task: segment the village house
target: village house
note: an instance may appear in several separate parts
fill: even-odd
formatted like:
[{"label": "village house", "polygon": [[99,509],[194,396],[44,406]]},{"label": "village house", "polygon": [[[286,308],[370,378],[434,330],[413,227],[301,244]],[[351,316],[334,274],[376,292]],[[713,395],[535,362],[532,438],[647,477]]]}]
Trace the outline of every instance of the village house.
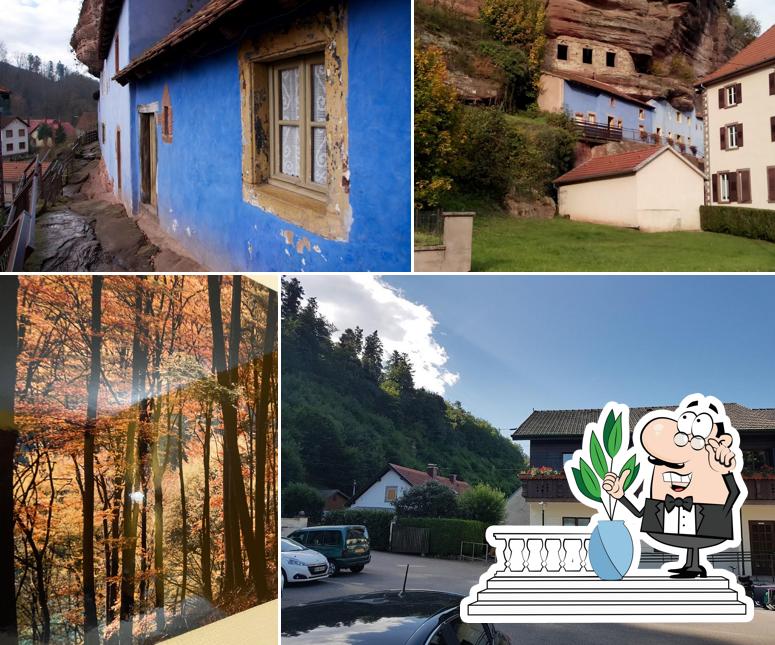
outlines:
[{"label": "village house", "polygon": [[709,205],[740,205],[760,209],[775,209],[775,24],[725,64],[701,80],[697,87],[703,94],[706,129],[706,187],[704,204]]},{"label": "village house", "polygon": [[[2,161],[2,168],[3,197],[6,204],[10,204],[19,183],[24,173],[25,169],[29,169],[30,161],[26,160],[24,161]],[[46,161],[41,164],[41,168],[44,173],[48,169],[50,162]]]},{"label": "village house", "polygon": [[98,129],[104,164],[118,198],[133,215],[152,219],[203,265],[222,270],[408,270],[410,266],[411,44],[406,35],[410,32],[411,4],[408,0],[275,1],[263,3],[229,0],[150,2],[146,0],[85,0],[71,43],[80,59],[99,80]]},{"label": "village house", "polygon": [[2,155],[6,157],[17,155],[25,155],[29,153],[29,132],[30,124],[26,121],[18,117],[12,116],[0,117],[0,145],[2,148]]},{"label": "village house", "polygon": [[[553,526],[586,526],[594,512],[591,508],[577,501],[572,494],[563,470],[565,462],[571,459],[574,451],[581,449],[584,430],[588,424],[598,420],[601,409],[572,409],[568,410],[536,410],[511,434],[514,440],[529,441],[530,469],[520,475],[523,496],[530,508],[530,524]],[[773,548],[775,539],[775,408],[754,409],[735,403],[724,403],[725,410],[733,426],[738,430],[744,461],[743,477],[748,490],[748,496],[742,508],[741,524],[743,537],[740,553],[727,556],[718,566],[734,567],[738,574],[775,575]],[[648,411],[664,408],[656,407],[630,408],[630,425],[632,429]],[[652,549],[644,544],[643,553],[653,553]]]},{"label": "village house", "polygon": [[324,501],[324,511],[335,510],[346,508],[350,501],[350,497],[338,489],[319,489],[318,491],[320,494]]},{"label": "village house", "polygon": [[[45,119],[30,119],[29,124],[29,134],[31,147],[36,149],[53,147],[56,143],[57,131],[62,129],[66,141],[74,139],[76,135],[74,127],[69,122],[47,118]],[[43,135],[41,129],[43,125],[47,126],[50,132]]]},{"label": "village house", "polygon": [[447,477],[439,475],[439,467],[435,464],[428,464],[426,470],[422,471],[394,464],[388,464],[374,480],[353,498],[351,508],[385,510],[394,510],[393,502],[413,488],[431,481],[435,481],[459,494],[470,488],[470,484],[460,479],[454,473]]},{"label": "village house", "polygon": [[636,150],[606,156],[594,157],[554,180],[558,191],[558,214],[574,220],[634,228],[645,231],[701,230],[699,207],[702,202],[703,188],[703,174],[695,164],[669,146],[643,146]]},{"label": "village house", "polygon": [[693,106],[690,110],[679,109],[663,98],[653,98],[647,102],[654,108],[653,113],[649,141],[671,145],[680,151],[690,153],[697,157],[704,157],[704,123],[702,115],[697,112]]}]

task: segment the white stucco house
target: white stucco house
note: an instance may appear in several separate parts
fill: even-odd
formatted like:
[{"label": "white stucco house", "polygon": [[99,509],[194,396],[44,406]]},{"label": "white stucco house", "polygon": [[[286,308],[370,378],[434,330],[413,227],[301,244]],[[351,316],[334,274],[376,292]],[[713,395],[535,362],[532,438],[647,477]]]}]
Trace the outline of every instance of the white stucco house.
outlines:
[{"label": "white stucco house", "polygon": [[451,489],[458,494],[470,488],[470,484],[460,479],[454,473],[448,477],[439,475],[439,467],[434,464],[428,464],[426,471],[422,471],[394,464],[388,464],[379,475],[354,498],[350,508],[378,510],[394,510],[392,502],[398,499],[406,492],[412,488],[433,480]]},{"label": "white stucco house", "polygon": [[18,117],[12,116],[0,118],[0,141],[3,156],[8,156],[24,154],[28,154],[29,140],[29,123]]},{"label": "white stucco house", "polygon": [[560,215],[575,220],[639,229],[645,231],[700,230],[699,208],[703,203],[703,173],[695,164],[668,146],[644,146],[637,150],[590,159],[555,180],[558,191],[558,210]]}]

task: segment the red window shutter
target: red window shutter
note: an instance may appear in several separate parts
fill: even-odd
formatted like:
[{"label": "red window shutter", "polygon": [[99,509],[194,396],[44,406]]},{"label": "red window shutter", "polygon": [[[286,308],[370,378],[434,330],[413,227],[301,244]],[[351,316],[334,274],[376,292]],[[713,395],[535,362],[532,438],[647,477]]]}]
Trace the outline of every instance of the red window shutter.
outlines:
[{"label": "red window shutter", "polygon": [[775,202],[775,167],[768,167],[767,170],[768,196],[768,201]]},{"label": "red window shutter", "polygon": [[726,107],[726,98],[725,89],[721,87],[718,91],[719,108],[723,108],[722,109]]},{"label": "red window shutter", "polygon": [[743,147],[744,143],[743,138],[743,125],[744,124],[740,123],[735,125],[737,138],[737,147]]},{"label": "red window shutter", "polygon": [[729,202],[738,202],[738,172],[728,172],[729,196]]},{"label": "red window shutter", "polygon": [[751,203],[750,170],[740,170],[738,174],[740,186],[740,203]]},{"label": "red window shutter", "polygon": [[775,95],[775,72],[773,72],[769,74],[769,94],[771,95]]},{"label": "red window shutter", "polygon": [[736,100],[737,104],[743,103],[742,102],[743,98],[742,97],[742,88],[741,83],[737,83],[736,86]]},{"label": "red window shutter", "polygon": [[720,129],[720,146],[722,150],[726,150],[727,148],[726,137],[726,126],[722,126]]},{"label": "red window shutter", "polygon": [[719,198],[719,180],[718,173],[714,173],[711,177],[712,201],[718,204]]}]

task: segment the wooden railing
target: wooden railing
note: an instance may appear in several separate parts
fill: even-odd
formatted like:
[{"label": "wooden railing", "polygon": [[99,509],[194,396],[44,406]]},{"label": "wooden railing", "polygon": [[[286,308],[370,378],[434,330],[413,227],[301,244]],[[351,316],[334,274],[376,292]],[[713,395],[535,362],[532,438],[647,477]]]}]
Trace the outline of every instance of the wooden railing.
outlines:
[{"label": "wooden railing", "polygon": [[0,239],[0,271],[9,272],[17,272],[23,270],[24,262],[34,248],[35,223],[40,200],[42,199],[41,210],[60,196],[72,163],[82,146],[96,140],[96,130],[82,134],[65,152],[61,154],[43,171],[43,164],[47,159],[49,151],[42,159],[35,157],[25,169],[19,182]]},{"label": "wooden railing", "polygon": [[576,500],[571,491],[565,475],[535,476],[520,474],[520,478],[522,485],[522,494],[525,499],[529,501],[538,500]]}]

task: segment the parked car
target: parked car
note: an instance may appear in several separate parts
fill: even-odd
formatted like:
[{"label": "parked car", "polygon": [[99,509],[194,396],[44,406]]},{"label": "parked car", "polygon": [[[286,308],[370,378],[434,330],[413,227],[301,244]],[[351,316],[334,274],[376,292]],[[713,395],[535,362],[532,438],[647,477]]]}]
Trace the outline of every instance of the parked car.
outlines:
[{"label": "parked car", "polygon": [[282,643],[295,645],[343,643],[356,643],[365,645],[510,645],[510,638],[495,629],[493,625],[482,623],[463,623],[459,614],[462,595],[432,591],[384,591],[315,602],[283,608],[281,614]]},{"label": "parked car", "polygon": [[281,542],[281,562],[282,584],[319,580],[330,576],[332,568],[327,558],[317,551],[308,548],[291,539],[283,538]]},{"label": "parked car", "polygon": [[333,565],[336,572],[342,569],[349,569],[355,573],[362,571],[365,565],[371,561],[368,529],[362,525],[339,525],[337,526],[322,526],[299,529],[290,534],[290,538],[310,549],[317,551],[326,556]]}]

